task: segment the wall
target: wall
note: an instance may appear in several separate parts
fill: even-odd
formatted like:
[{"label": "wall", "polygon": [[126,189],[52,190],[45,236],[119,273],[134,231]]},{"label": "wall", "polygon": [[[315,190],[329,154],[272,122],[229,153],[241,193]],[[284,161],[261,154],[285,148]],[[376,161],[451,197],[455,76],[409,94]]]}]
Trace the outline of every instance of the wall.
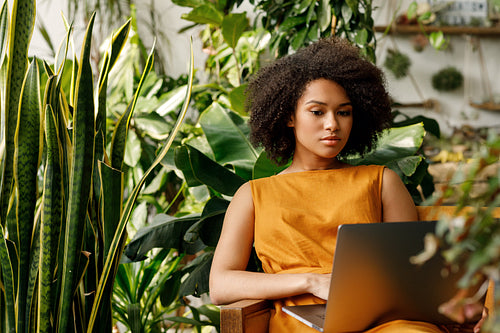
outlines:
[{"label": "wall", "polygon": [[[487,126],[500,128],[500,111],[489,111],[471,108],[468,101],[481,98],[485,91],[483,84],[485,77],[481,75],[477,52],[473,52],[467,36],[450,35],[450,49],[446,51],[437,51],[428,46],[422,53],[415,52],[411,45],[412,35],[404,35],[384,36],[378,33],[377,63],[386,73],[389,91],[395,100],[402,103],[413,103],[434,98],[439,106],[433,109],[415,108],[405,108],[400,110],[411,116],[422,114],[438,120],[444,133],[451,133],[453,129],[466,125],[477,127]],[[168,43],[160,44],[163,57],[168,61],[167,73],[175,77],[187,72],[189,55],[190,35],[193,39],[195,55],[195,67],[202,69],[205,57],[201,49],[201,42],[199,38],[199,28],[192,29],[180,35],[176,32],[190,23],[180,18],[181,14],[190,10],[173,5],[171,1],[152,0],[155,5],[156,16]],[[58,45],[64,37],[64,27],[59,13],[67,11],[67,0],[39,0],[37,4],[37,21],[41,16],[48,29],[54,44]],[[494,94],[500,99],[500,63],[497,59],[500,52],[500,36],[495,38],[483,36],[480,40],[489,82]],[[448,65],[456,66],[465,76],[465,86],[454,92],[438,92],[432,88],[431,78],[434,73]],[[413,80],[409,77],[398,80],[382,66],[389,48],[397,48],[409,56],[412,62],[410,73]],[[374,7],[378,7],[374,12],[375,25],[386,25],[390,22],[397,4],[401,3],[402,10],[408,7],[410,0],[374,0]],[[32,44],[32,50],[36,50],[37,54],[47,54],[47,49],[38,31],[35,31]],[[80,46],[85,26],[84,22],[75,20],[75,36],[76,46]],[[139,20],[149,20],[148,5],[137,7]],[[147,46],[152,44],[153,36],[145,32],[141,33]],[[240,10],[245,10],[251,15],[252,8],[247,2]]]},{"label": "wall", "polygon": [[[440,106],[434,109],[414,108],[399,109],[409,115],[422,114],[438,120],[443,131],[449,134],[453,129],[466,125],[470,125],[474,127],[496,127],[500,131],[500,111],[490,111],[469,107],[469,101],[474,101],[485,97],[484,81],[489,80],[492,91],[500,104],[500,63],[497,58],[500,51],[500,35],[495,37],[481,37],[480,42],[487,71],[487,75],[482,75],[478,52],[472,51],[470,36],[458,35],[448,35],[450,46],[447,51],[437,51],[428,45],[421,53],[414,51],[411,42],[412,35],[404,35],[384,36],[379,32],[377,39],[377,63],[382,67],[388,49],[398,49],[410,57],[412,64],[410,68],[410,74],[414,80],[409,77],[397,80],[393,74],[385,69],[389,90],[396,101],[403,103],[414,103],[429,99],[435,99]],[[438,92],[431,86],[431,78],[434,73],[443,68],[450,65],[454,66],[461,71],[464,77],[464,87],[452,92]],[[375,25],[386,25],[391,21],[397,1],[390,0],[386,1],[376,0],[373,5],[379,7],[374,13]],[[401,6],[401,11],[407,7],[411,1],[403,0]]]}]

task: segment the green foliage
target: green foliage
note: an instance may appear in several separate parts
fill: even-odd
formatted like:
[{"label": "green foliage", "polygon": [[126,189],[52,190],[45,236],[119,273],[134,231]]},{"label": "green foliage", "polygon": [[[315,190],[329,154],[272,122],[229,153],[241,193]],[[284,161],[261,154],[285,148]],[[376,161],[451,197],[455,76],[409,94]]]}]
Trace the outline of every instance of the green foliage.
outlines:
[{"label": "green foliage", "polygon": [[334,35],[344,37],[360,47],[363,53],[371,60],[375,62],[375,37],[373,29],[372,8],[371,0],[342,0],[332,1],[325,0],[315,1],[311,0],[289,1],[254,0],[250,3],[255,3],[259,12],[260,22],[266,29],[272,33],[271,48],[276,51],[278,57],[285,55],[323,37]]},{"label": "green foliage", "polygon": [[432,84],[433,88],[439,91],[452,91],[457,89],[462,86],[463,82],[463,76],[461,72],[454,67],[450,66],[439,71],[432,76]]},{"label": "green foliage", "polygon": [[[28,61],[27,54],[34,19],[35,1],[14,1],[9,30],[1,29],[1,40],[9,42],[2,65],[1,76],[4,99],[2,133],[0,220],[0,250],[2,289],[0,299],[2,332],[30,332],[36,330],[46,332],[110,332],[112,323],[111,310],[112,287],[126,237],[125,228],[135,202],[147,176],[164,158],[187,111],[192,83],[192,70],[185,94],[185,103],[160,152],[129,194],[123,210],[124,192],[123,163],[127,139],[128,123],[137,105],[138,97],[153,63],[153,54],[149,56],[126,110],[118,119],[111,136],[110,149],[107,144],[106,123],[106,102],[109,73],[117,60],[129,33],[130,21],[124,24],[110,40],[109,48],[104,57],[96,88],[90,59],[91,39],[95,16],[90,17],[79,60],[68,58],[71,29],[56,56],[53,67],[36,59]],[[0,22],[7,22],[6,1],[1,12]],[[69,71],[71,75],[70,87],[61,87]],[[107,156],[112,156],[112,165]]]},{"label": "green foliage", "polygon": [[[466,293],[460,293],[446,304],[443,308],[445,314],[455,319],[459,319],[464,315],[464,308],[470,309],[465,313],[472,317],[482,310],[482,297],[486,291],[486,287],[489,280],[493,281],[495,286],[494,309],[490,309],[490,315],[481,332],[496,332],[500,331],[499,301],[500,280],[498,274],[500,267],[500,220],[493,217],[493,210],[498,210],[500,206],[500,170],[499,166],[500,146],[500,137],[492,130],[488,137],[472,160],[460,167],[444,189],[434,197],[429,200],[429,204],[440,205],[446,199],[454,195],[458,192],[459,196],[453,216],[441,218],[438,223],[434,242],[438,245],[437,249],[451,266],[465,267],[465,272],[458,284],[460,288],[472,291],[469,298]],[[484,186],[479,190],[472,185],[478,178],[486,176]],[[475,295],[474,292],[482,282],[483,286]]]},{"label": "green foliage", "polygon": [[384,66],[393,73],[396,79],[400,79],[407,76],[409,69],[411,65],[411,62],[408,56],[396,50],[389,49],[388,54],[384,63]]},{"label": "green foliage", "polygon": [[176,326],[175,322],[166,328],[164,321],[168,314],[179,309],[181,305],[178,301],[178,292],[181,282],[182,275],[177,270],[183,257],[176,255],[175,251],[162,250],[149,260],[133,263],[123,263],[119,265],[115,280],[113,299],[113,316],[124,325],[133,333],[159,332]]}]

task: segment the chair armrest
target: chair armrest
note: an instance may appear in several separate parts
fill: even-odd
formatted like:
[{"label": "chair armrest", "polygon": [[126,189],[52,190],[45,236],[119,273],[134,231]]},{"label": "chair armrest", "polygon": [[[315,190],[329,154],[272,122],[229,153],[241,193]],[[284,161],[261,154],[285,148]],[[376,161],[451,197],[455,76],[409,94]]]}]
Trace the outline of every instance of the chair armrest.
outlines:
[{"label": "chair armrest", "polygon": [[268,300],[241,300],[221,307],[221,333],[267,333],[272,306],[272,302]]}]

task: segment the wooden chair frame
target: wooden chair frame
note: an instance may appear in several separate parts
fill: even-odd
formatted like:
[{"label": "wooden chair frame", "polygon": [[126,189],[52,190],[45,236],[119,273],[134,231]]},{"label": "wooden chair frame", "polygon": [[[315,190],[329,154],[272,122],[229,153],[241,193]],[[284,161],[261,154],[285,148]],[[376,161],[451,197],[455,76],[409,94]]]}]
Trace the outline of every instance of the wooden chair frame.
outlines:
[{"label": "wooden chair frame", "polygon": [[[221,333],[264,333],[268,332],[268,325],[271,314],[272,302],[268,300],[241,300],[221,307]],[[418,217],[420,221],[424,221],[437,220],[442,214],[452,215],[456,206],[417,206]],[[493,295],[491,282],[485,302],[487,307],[493,303]],[[495,217],[500,218],[500,208],[496,208],[494,212]]]}]

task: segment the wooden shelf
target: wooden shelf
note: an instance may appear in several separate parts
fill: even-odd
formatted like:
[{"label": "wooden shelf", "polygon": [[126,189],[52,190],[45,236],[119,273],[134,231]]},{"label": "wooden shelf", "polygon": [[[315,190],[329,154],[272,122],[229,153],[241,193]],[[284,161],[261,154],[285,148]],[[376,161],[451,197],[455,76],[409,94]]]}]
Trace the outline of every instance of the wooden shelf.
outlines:
[{"label": "wooden shelf", "polygon": [[[427,33],[441,31],[445,34],[451,34],[460,35],[464,34],[486,36],[500,36],[500,27],[499,25],[491,27],[477,27],[455,26],[423,26],[423,30]],[[417,25],[394,25],[389,28],[389,33],[400,34],[414,34],[422,32],[422,28]],[[374,28],[376,32],[385,32],[388,26],[375,26]]]}]

